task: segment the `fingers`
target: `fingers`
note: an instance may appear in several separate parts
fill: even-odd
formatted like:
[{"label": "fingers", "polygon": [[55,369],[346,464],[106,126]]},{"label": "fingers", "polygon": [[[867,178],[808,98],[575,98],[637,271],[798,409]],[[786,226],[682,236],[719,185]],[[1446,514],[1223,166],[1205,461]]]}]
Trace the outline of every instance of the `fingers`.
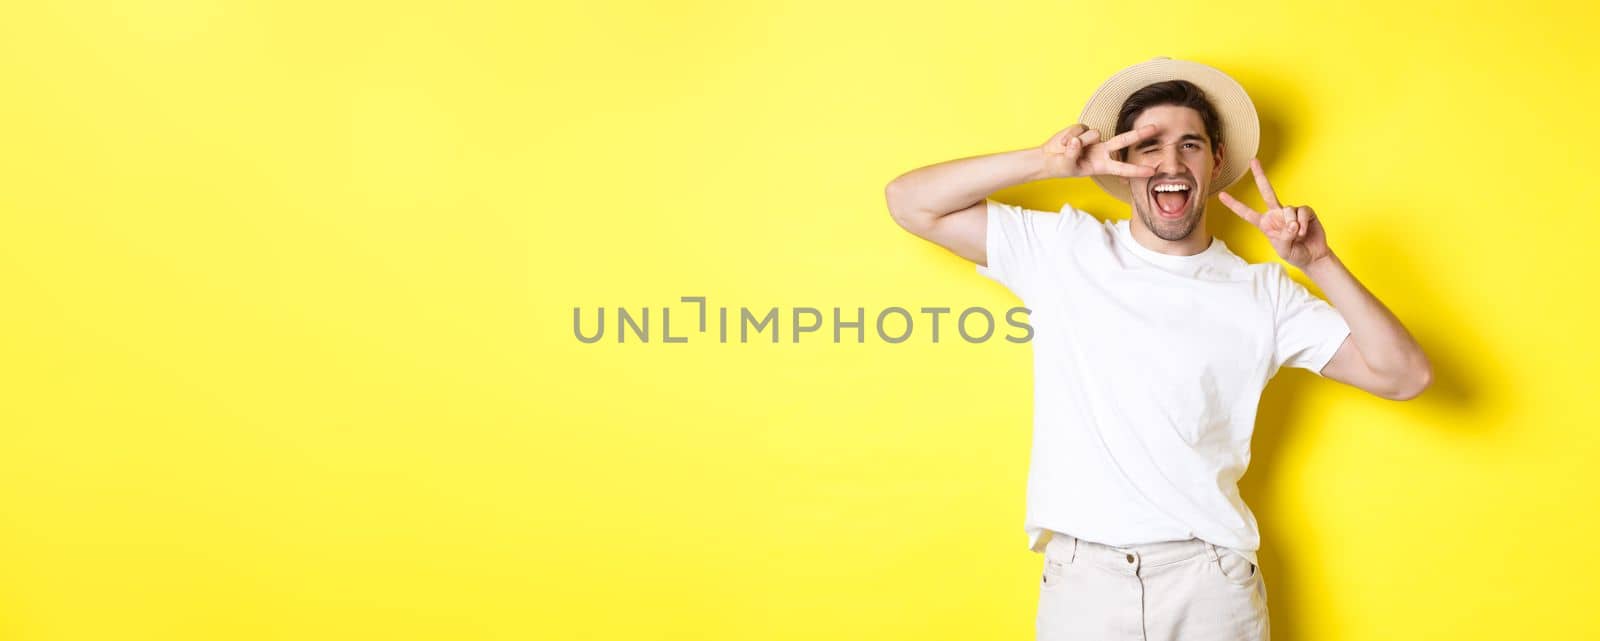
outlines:
[{"label": "fingers", "polygon": [[1089,129],[1086,125],[1079,123],[1070,126],[1057,134],[1062,138],[1064,143],[1066,138],[1075,137],[1080,135]]},{"label": "fingers", "polygon": [[1154,168],[1137,165],[1113,160],[1109,160],[1099,173],[1106,175],[1111,175],[1127,177],[1149,177],[1155,174]]},{"label": "fingers", "polygon": [[1315,215],[1312,209],[1308,206],[1299,206],[1295,208],[1296,212],[1296,222],[1295,226],[1296,234],[1296,238],[1304,239]]},{"label": "fingers", "polygon": [[1251,167],[1258,189],[1262,195],[1265,203],[1269,209],[1278,209],[1282,208],[1272,187],[1268,181],[1258,157],[1251,160]]},{"label": "fingers", "polygon": [[1066,154],[1075,161],[1083,154],[1083,151],[1098,141],[1101,136],[1097,130],[1084,128],[1088,130],[1081,132],[1066,141]]},{"label": "fingers", "polygon": [[1134,130],[1115,136],[1104,143],[1108,151],[1112,151],[1124,148],[1139,141],[1153,136],[1157,133],[1158,129],[1154,124],[1148,124],[1138,129]]},{"label": "fingers", "polygon": [[1065,154],[1071,158],[1076,158],[1080,154],[1083,147],[1081,139],[1076,136],[1071,136],[1066,139],[1065,146]]},{"label": "fingers", "polygon": [[1261,215],[1248,206],[1236,199],[1226,192],[1219,192],[1218,195],[1220,201],[1231,210],[1253,226],[1259,226]]},{"label": "fingers", "polygon": [[1085,125],[1078,123],[1058,132],[1049,139],[1048,146],[1060,149],[1065,149],[1071,145],[1071,141],[1090,129]]},{"label": "fingers", "polygon": [[1274,223],[1268,226],[1274,228],[1268,233],[1280,240],[1291,243],[1305,238],[1315,214],[1309,206],[1286,206],[1268,213],[1273,215]]}]

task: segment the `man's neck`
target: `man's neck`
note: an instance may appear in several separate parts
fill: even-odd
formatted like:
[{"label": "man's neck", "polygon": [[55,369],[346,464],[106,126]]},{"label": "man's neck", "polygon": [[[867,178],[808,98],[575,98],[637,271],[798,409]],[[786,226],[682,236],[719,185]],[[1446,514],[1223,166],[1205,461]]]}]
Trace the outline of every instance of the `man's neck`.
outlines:
[{"label": "man's neck", "polygon": [[1141,246],[1159,253],[1177,256],[1190,256],[1198,254],[1209,248],[1214,240],[1206,229],[1205,215],[1187,237],[1177,240],[1169,241],[1159,237],[1146,227],[1136,214],[1129,221],[1131,235]]}]

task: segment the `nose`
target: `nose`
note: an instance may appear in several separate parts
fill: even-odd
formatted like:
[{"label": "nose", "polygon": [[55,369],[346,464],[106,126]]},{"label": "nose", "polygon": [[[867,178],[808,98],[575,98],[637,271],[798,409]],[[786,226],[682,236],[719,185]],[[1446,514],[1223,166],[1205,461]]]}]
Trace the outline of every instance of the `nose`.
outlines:
[{"label": "nose", "polygon": [[1157,156],[1156,160],[1157,164],[1155,168],[1158,173],[1181,173],[1181,163],[1178,149],[1179,145],[1175,143],[1162,146],[1157,152]]},{"label": "nose", "polygon": [[1158,174],[1167,173],[1178,173],[1182,165],[1177,143],[1165,144],[1152,150],[1146,149],[1141,155],[1138,164],[1155,169]]}]

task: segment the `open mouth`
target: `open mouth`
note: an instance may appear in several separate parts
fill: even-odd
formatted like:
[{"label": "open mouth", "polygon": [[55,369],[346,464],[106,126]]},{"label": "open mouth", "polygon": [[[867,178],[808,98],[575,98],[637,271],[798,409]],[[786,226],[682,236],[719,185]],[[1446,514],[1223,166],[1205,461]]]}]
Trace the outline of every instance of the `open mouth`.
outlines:
[{"label": "open mouth", "polygon": [[1155,203],[1158,214],[1165,218],[1181,218],[1187,210],[1193,191],[1193,186],[1185,182],[1170,181],[1153,185],[1150,189],[1152,202]]}]

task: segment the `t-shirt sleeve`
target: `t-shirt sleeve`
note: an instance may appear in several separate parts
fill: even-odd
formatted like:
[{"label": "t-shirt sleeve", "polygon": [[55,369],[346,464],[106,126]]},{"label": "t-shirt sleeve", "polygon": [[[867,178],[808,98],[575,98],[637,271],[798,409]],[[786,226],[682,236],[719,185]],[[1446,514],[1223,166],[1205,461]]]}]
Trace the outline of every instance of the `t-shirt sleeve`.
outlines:
[{"label": "t-shirt sleeve", "polygon": [[1061,251],[1065,251],[1071,235],[1081,229],[1093,217],[1065,204],[1059,214],[1034,210],[987,199],[986,249],[987,265],[976,265],[977,272],[1002,284],[1020,297],[1026,298],[1041,263]]},{"label": "t-shirt sleeve", "polygon": [[1295,367],[1310,370],[1318,376],[1350,333],[1347,323],[1336,309],[1290,277],[1282,266],[1274,264],[1272,271],[1276,296],[1275,345],[1274,365],[1278,367]]}]

